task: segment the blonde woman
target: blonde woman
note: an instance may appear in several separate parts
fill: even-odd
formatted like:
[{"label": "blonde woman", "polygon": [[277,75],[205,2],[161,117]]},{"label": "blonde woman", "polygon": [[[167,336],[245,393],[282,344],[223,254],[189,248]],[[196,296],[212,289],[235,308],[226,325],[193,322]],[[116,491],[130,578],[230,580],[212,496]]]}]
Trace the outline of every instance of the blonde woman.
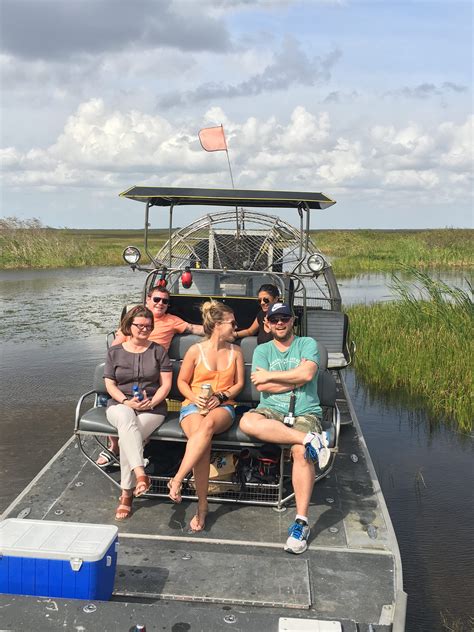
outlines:
[{"label": "blonde woman", "polygon": [[[201,308],[206,341],[191,346],[183,360],[177,383],[181,394],[185,397],[180,414],[180,423],[188,439],[185,453],[179,469],[174,478],[168,484],[170,498],[175,502],[181,502],[181,489],[184,478],[193,469],[198,503],[197,514],[191,519],[190,528],[194,531],[204,530],[208,508],[207,499],[211,445],[212,437],[228,429],[235,419],[234,398],[244,387],[244,363],[241,349],[232,343],[235,338],[236,323],[232,309],[223,303],[216,301],[204,302]],[[202,384],[211,384],[213,394],[208,399],[201,395]]]}]

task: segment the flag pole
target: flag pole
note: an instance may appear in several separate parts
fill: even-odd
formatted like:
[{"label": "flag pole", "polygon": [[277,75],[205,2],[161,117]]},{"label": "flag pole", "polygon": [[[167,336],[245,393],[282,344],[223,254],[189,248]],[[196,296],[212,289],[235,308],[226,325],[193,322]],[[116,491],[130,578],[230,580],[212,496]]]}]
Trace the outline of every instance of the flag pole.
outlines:
[{"label": "flag pole", "polygon": [[[235,191],[235,186],[233,176],[229,154],[222,122],[219,126],[208,128],[204,128],[199,131],[198,135],[202,148],[206,151],[220,151],[224,150],[226,153],[232,188]],[[237,251],[238,249],[238,242],[240,237],[239,224],[238,207],[236,204],[236,227],[237,231],[236,235],[237,239]]]},{"label": "flag pole", "polygon": [[[239,228],[238,207],[237,204],[235,208],[236,212],[236,248],[238,254],[239,248],[240,233]],[[230,161],[228,149],[226,148],[226,153],[228,164],[232,187],[235,190],[233,175]],[[223,126],[221,123],[222,133],[225,139]],[[225,146],[227,147],[227,141]]]},{"label": "flag pole", "polygon": [[[227,148],[227,142],[226,145],[226,150],[225,150],[227,158],[230,176],[232,187],[234,190],[235,188],[234,181],[231,166],[228,149]],[[221,123],[222,133],[224,138],[225,138],[223,126]]]}]

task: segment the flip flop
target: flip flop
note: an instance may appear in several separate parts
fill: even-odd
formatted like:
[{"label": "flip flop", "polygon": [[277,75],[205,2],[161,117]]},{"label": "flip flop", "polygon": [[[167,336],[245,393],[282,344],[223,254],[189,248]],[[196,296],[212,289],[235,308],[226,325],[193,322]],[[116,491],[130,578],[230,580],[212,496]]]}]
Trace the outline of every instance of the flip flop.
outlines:
[{"label": "flip flop", "polygon": [[[96,461],[96,465],[102,469],[106,468],[113,465],[119,465],[120,458],[118,454],[116,455],[110,451],[106,450],[100,451],[100,453]],[[103,461],[99,463],[99,460]]]},{"label": "flip flop", "polygon": [[189,527],[192,532],[200,532],[205,530],[205,524],[208,512],[208,509],[200,512],[199,507],[194,517],[191,519]]},{"label": "flip flop", "polygon": [[179,483],[178,488],[175,494],[173,496],[172,492],[172,488],[174,484],[174,479],[170,479],[167,484],[170,493],[168,495],[171,500],[175,503],[179,504],[182,500],[181,492],[183,483]]}]

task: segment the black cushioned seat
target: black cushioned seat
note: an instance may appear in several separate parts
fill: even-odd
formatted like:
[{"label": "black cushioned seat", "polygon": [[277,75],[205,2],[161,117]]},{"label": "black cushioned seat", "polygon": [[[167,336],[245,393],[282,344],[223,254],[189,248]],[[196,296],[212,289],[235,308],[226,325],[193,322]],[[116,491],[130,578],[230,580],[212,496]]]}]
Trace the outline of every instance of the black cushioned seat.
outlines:
[{"label": "black cushioned seat", "polygon": [[[106,418],[106,408],[103,404],[107,396],[103,374],[104,364],[100,364],[95,369],[93,390],[82,395],[76,407],[75,432],[82,453],[96,467],[96,455],[85,446],[82,435],[93,435],[100,446],[105,449],[104,437],[117,435],[116,429],[109,424]],[[249,337],[242,340],[242,344],[245,364],[245,386],[236,398],[237,406],[235,423],[226,431],[213,437],[212,447],[238,452],[243,447],[259,447],[263,444],[243,433],[239,427],[240,416],[259,401],[260,395],[250,380],[252,355],[256,345],[256,337]],[[324,345],[320,345],[320,370],[318,374],[318,391],[324,412],[323,427],[329,432],[329,447],[336,447],[339,424],[339,415],[336,404],[336,386],[334,378],[327,369],[327,352]],[[281,450],[280,459],[280,477],[277,483],[266,486],[265,494],[261,497],[258,485],[254,491],[245,491],[249,498],[240,496],[241,490],[238,490],[238,496],[230,501],[274,506],[281,508],[294,497],[294,492],[286,493],[284,469],[285,450]],[[172,364],[173,380],[169,398],[175,402],[183,401],[177,387],[177,380],[183,356],[191,345],[203,339],[193,335],[178,335],[173,338],[169,353]],[[164,423],[151,434],[151,440],[183,442],[186,438],[179,424],[179,411],[173,410],[168,413]],[[167,497],[166,478],[155,476],[153,484],[157,487],[149,495]],[[95,397],[94,406],[82,413],[85,400]],[[111,474],[104,469],[100,470],[116,485],[118,484]],[[332,461],[324,472],[318,476],[325,476],[332,466]],[[215,496],[212,498],[226,501],[225,492],[221,498]],[[267,497],[270,487],[274,496]]]},{"label": "black cushioned seat", "polygon": [[[116,436],[118,431],[106,420],[106,406],[98,406],[86,410],[77,422],[77,430],[85,434],[111,435]],[[336,385],[334,379],[326,369],[327,363],[327,352],[324,345],[320,344],[320,370],[318,374],[318,392],[322,406],[334,407],[336,398]],[[203,339],[198,336],[190,335],[180,335],[174,337],[170,350],[170,354],[176,357],[172,359],[173,371],[173,378],[170,399],[181,401],[182,397],[177,387],[177,379],[181,363],[179,355],[185,353],[193,343]],[[178,422],[179,412],[170,411],[164,423],[152,433],[151,439],[184,441],[186,438]],[[250,445],[260,445],[256,441],[241,431],[239,427],[239,420],[241,415],[237,415],[235,422],[227,431],[214,437],[213,444],[240,443]],[[250,379],[251,369],[251,364],[246,362],[244,388],[235,399],[238,405],[254,406],[259,400],[259,394]],[[103,376],[104,362],[96,367],[94,375],[93,391],[99,395],[107,395]],[[256,336],[242,339],[249,341],[246,346],[247,355],[256,345]],[[335,435],[330,443],[335,443]],[[322,424],[329,427],[331,424]]]}]

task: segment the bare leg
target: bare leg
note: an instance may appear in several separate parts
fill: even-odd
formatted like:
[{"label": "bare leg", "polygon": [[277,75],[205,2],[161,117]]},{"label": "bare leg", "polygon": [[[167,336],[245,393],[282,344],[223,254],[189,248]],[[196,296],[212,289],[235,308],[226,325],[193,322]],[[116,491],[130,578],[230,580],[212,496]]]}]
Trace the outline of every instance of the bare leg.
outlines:
[{"label": "bare leg", "polygon": [[205,526],[205,522],[208,511],[208,507],[207,494],[209,482],[209,469],[211,446],[209,446],[208,451],[204,453],[199,461],[194,467],[193,471],[196,490],[198,498],[198,508],[195,515],[191,520],[190,525],[191,531],[202,531]]},{"label": "bare leg", "polygon": [[309,505],[315,480],[315,473],[314,464],[304,458],[305,446],[295,445],[292,448],[293,465],[292,470],[292,483],[295,494],[296,506],[296,513],[302,516],[308,516]]},{"label": "bare leg", "polygon": [[249,435],[258,439],[263,442],[294,445],[302,445],[305,437],[306,433],[287,426],[277,420],[269,419],[256,412],[245,413],[240,422],[240,428]]},{"label": "bare leg", "polygon": [[117,455],[119,452],[119,441],[118,437],[113,436],[109,436],[108,438],[109,442],[109,450],[113,452]]},{"label": "bare leg", "polygon": [[170,497],[178,503],[179,494],[182,483],[187,474],[203,459],[203,463],[207,463],[207,479],[209,472],[209,463],[210,447],[213,435],[225,431],[232,423],[232,418],[228,411],[222,408],[218,408],[211,411],[205,416],[195,413],[189,415],[184,418],[181,424],[188,440],[184,456],[178,471],[170,483]]},{"label": "bare leg", "polygon": [[286,444],[292,445],[293,466],[292,473],[292,482],[295,495],[297,514],[307,516],[312,491],[315,479],[315,472],[313,462],[304,459],[305,450],[303,443],[306,433],[287,426],[277,420],[268,419],[256,412],[251,412],[244,415],[240,422],[241,429],[248,434],[262,441],[267,441],[271,443]]}]

